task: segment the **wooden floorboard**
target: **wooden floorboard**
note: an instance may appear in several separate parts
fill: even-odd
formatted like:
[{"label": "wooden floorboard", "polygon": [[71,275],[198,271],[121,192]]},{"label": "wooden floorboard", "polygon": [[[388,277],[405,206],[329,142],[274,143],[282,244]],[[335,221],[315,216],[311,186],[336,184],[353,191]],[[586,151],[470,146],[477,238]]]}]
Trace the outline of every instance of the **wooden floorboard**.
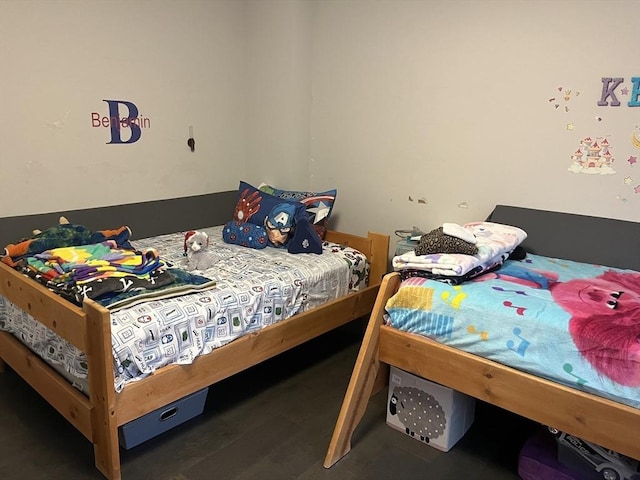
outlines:
[{"label": "wooden floorboard", "polygon": [[[323,469],[323,461],[364,330],[364,323],[357,321],[331,332],[240,374],[221,382],[210,389],[204,413],[199,417],[137,447],[121,453],[123,480],[206,480],[217,478],[225,480],[334,479],[443,479],[464,478],[502,480],[517,480],[517,458],[521,445],[536,427],[533,423],[486,404],[478,404],[475,422],[463,439],[448,453],[440,452],[392,429],[385,424],[386,392],[382,392],[372,398],[363,420],[355,433],[352,451],[330,469]],[[0,378],[0,476],[4,480],[36,480],[103,479],[102,475],[94,468],[92,445],[8,367]]]}]

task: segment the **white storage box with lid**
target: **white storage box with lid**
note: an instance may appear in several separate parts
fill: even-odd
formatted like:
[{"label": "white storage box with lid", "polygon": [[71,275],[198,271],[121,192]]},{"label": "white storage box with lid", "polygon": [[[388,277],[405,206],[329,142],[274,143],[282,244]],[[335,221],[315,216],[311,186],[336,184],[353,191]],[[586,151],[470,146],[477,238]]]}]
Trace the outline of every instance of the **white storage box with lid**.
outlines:
[{"label": "white storage box with lid", "polygon": [[201,390],[145,415],[124,425],[119,428],[119,442],[122,447],[126,449],[130,449],[199,415],[203,412],[208,390],[208,388]]},{"label": "white storage box with lid", "polygon": [[416,376],[395,367],[391,366],[387,408],[387,424],[393,428],[402,432],[439,450],[448,451],[459,441],[473,423],[475,411],[475,399],[452,389]]}]

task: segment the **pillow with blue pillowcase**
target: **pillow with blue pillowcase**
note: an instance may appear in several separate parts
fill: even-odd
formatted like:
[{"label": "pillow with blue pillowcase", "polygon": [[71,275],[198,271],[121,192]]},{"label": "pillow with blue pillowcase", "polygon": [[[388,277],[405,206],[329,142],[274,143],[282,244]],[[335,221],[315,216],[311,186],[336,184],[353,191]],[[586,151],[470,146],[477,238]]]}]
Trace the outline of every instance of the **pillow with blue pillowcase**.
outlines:
[{"label": "pillow with blue pillowcase", "polygon": [[304,204],[280,198],[261,191],[247,182],[241,181],[238,190],[238,203],[248,198],[252,199],[252,208],[255,212],[244,222],[235,219],[227,223],[223,230],[223,241],[253,248],[263,248],[268,245],[280,248],[287,248],[288,253],[322,253],[322,240],[310,222]]}]

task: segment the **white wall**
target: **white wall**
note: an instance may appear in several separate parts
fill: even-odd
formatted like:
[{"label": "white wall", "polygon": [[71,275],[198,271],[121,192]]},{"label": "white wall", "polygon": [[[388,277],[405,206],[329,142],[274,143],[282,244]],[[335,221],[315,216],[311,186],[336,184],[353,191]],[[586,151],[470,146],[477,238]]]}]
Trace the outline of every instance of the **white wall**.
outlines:
[{"label": "white wall", "polygon": [[307,1],[277,0],[250,0],[247,4],[247,61],[246,95],[247,103],[246,143],[246,180],[256,185],[262,182],[269,182],[285,188],[306,189],[309,185],[309,137],[311,113],[311,3]]},{"label": "white wall", "polygon": [[[128,203],[200,194],[234,189],[245,172],[245,98],[242,86],[245,78],[244,47],[246,36],[244,3],[231,0],[202,1],[138,0],[134,1],[0,0],[0,217]],[[130,101],[138,107],[141,115],[150,120],[150,128],[143,129],[139,141],[129,144],[110,144],[109,129],[92,127],[91,112],[108,115],[108,107],[104,99]],[[193,154],[187,146],[189,126],[193,126],[196,148]],[[130,139],[130,129],[123,129],[122,140]]]},{"label": "white wall", "polygon": [[[640,195],[633,191],[640,182],[640,164],[626,160],[640,152],[631,142],[631,134],[640,135],[640,108],[626,106],[631,97],[620,94],[622,86],[631,90],[631,77],[640,75],[635,47],[640,43],[638,0],[467,0],[140,0],[136,1],[0,0],[0,217],[135,202],[236,189],[239,179],[291,188],[338,189],[335,227],[358,233],[374,230],[388,233],[414,225],[430,230],[445,221],[461,222],[483,218],[499,203],[640,221]],[[91,112],[108,113],[104,98],[132,101],[151,122],[139,141],[126,145],[109,145],[109,129],[91,127]],[[612,146],[614,175],[570,173],[572,155],[585,137],[607,138]],[[623,77],[626,82],[617,89],[620,107],[598,107],[604,77]],[[197,150],[192,154],[186,146],[189,125],[193,125]],[[573,92],[566,103],[561,96],[568,88]]]},{"label": "white wall", "polygon": [[[314,1],[311,175],[313,188],[338,187],[339,227],[361,232],[371,229],[387,232],[416,225],[428,231],[444,222],[462,222],[483,219],[497,203],[640,221],[640,195],[633,190],[640,182],[640,163],[631,164],[626,159],[640,154],[630,141],[634,129],[640,137],[640,108],[625,105],[630,98],[619,93],[620,107],[598,107],[604,77],[622,77],[631,91],[631,76],[640,76],[638,59],[640,3],[635,0],[544,1],[530,0],[497,1],[425,0],[363,1]],[[615,175],[571,174],[571,156],[579,147],[580,139],[605,136],[613,147]],[[567,89],[573,90],[567,103],[561,96]]]}]

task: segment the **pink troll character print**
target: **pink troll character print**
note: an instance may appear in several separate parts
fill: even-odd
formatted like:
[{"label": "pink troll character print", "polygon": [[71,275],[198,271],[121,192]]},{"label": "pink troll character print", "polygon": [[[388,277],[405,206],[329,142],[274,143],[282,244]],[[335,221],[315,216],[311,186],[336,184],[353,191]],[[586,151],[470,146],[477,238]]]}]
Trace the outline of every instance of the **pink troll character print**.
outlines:
[{"label": "pink troll character print", "polygon": [[573,279],[566,282],[552,282],[549,286],[553,297],[558,304],[570,314],[569,331],[575,344],[584,357],[602,374],[622,385],[634,387],[640,386],[640,273],[609,270],[594,278],[582,279]]}]

